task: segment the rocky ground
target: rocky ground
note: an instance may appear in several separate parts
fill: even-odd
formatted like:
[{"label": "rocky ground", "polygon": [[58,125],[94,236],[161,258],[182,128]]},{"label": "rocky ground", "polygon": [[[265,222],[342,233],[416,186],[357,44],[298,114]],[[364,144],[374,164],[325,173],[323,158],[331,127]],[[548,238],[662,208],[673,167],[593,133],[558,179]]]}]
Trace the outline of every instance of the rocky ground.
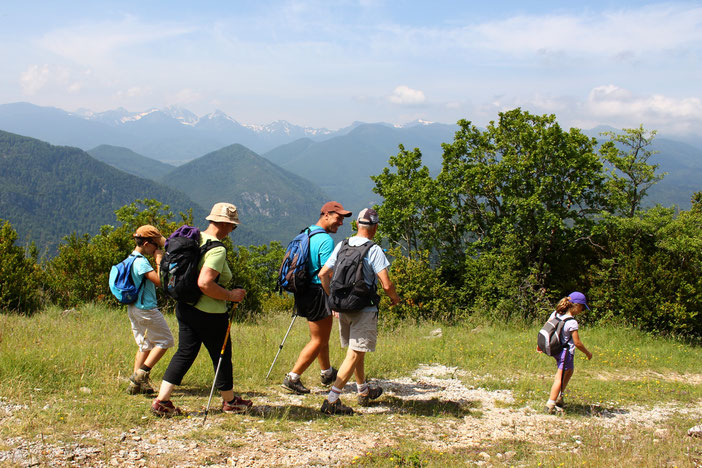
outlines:
[{"label": "rocky ground", "polygon": [[[480,448],[485,441],[516,440],[535,442],[543,440],[544,428],[553,423],[554,417],[539,413],[528,407],[516,408],[510,390],[490,391],[465,385],[467,374],[460,369],[435,365],[419,367],[409,378],[376,381],[385,389],[385,394],[371,407],[358,409],[360,413],[381,413],[387,415],[373,427],[338,424],[333,417],[326,418],[328,430],[320,430],[316,408],[310,408],[312,400],[322,402],[323,394],[320,387],[319,398],[290,395],[274,389],[268,395],[254,398],[256,406],[250,414],[236,417],[241,424],[237,431],[216,431],[232,416],[212,413],[203,429],[201,415],[163,420],[122,433],[93,431],[77,434],[68,442],[46,442],[40,436],[30,439],[16,437],[0,443],[0,465],[35,466],[226,466],[331,466],[351,463],[354,457],[392,445],[401,440],[418,440],[435,451],[450,451],[459,448]],[[613,405],[586,408],[591,417],[579,424],[578,431],[585,431],[592,425],[610,427],[645,426],[655,431],[656,425],[674,414],[685,413],[702,420],[702,408],[683,408],[672,404],[653,408],[633,407],[620,408]],[[265,418],[272,413],[280,414],[288,407],[304,409],[296,413],[296,420],[288,430],[270,430]],[[26,407],[0,400],[0,421],[7,423]],[[566,449],[578,452],[582,437],[575,431],[572,436],[573,442]],[[506,462],[515,452],[492,454]],[[490,455],[481,451],[482,464],[490,464]],[[208,430],[217,433],[216,437],[204,437]],[[346,392],[355,391],[354,385],[349,385]]]}]

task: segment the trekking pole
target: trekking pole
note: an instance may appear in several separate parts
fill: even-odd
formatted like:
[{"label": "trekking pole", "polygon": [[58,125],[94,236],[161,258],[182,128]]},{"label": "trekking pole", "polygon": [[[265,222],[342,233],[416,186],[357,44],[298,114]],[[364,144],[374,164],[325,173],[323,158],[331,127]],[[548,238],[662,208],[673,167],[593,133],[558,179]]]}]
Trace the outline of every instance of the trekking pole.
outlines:
[{"label": "trekking pole", "polygon": [[296,309],[293,313],[293,315],[292,320],[288,329],[281,343],[273,361],[266,376],[267,380],[281,351],[289,333],[296,319],[297,315]]},{"label": "trekking pole", "polygon": [[219,372],[223,357],[229,337],[234,314],[238,306],[239,302],[233,302],[230,309],[230,314],[223,345],[220,354],[219,360],[217,365],[213,382],[206,409],[204,415],[203,421],[203,425],[205,424],[207,417],[216,382],[217,377]]}]

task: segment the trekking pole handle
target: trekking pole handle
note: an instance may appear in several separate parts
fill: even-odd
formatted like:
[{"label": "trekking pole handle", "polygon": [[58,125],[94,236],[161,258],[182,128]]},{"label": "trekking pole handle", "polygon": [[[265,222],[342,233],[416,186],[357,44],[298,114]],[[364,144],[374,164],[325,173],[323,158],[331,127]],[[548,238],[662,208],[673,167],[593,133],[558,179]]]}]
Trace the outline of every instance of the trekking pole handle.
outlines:
[{"label": "trekking pole handle", "polygon": [[234,314],[237,308],[238,308],[239,302],[232,302],[230,309],[228,324],[223,345],[220,354],[221,357],[224,354],[230,333],[231,326],[233,319]]}]

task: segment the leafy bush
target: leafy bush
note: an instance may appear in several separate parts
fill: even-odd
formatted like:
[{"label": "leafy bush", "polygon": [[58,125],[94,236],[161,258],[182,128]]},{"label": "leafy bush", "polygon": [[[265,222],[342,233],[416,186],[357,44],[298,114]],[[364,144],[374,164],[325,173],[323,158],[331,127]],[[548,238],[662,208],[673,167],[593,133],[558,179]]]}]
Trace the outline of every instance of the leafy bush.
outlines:
[{"label": "leafy bush", "polygon": [[[91,238],[87,233],[81,236],[74,233],[64,238],[63,242],[59,247],[59,254],[47,264],[46,269],[48,276],[47,283],[50,296],[53,302],[63,307],[73,307],[80,303],[93,302],[100,302],[118,305],[117,301],[109,291],[108,279],[111,266],[123,260],[134,248],[134,241],[132,235],[141,224],[153,224],[166,236],[177,228],[178,224],[172,221],[173,216],[168,207],[155,200],[138,200],[115,211],[117,221],[122,224],[118,227],[107,225],[102,227],[99,234]],[[161,301],[166,309],[173,309],[173,301]],[[188,215],[180,214],[184,222],[192,222]]]},{"label": "leafy bush", "polygon": [[15,245],[18,236],[9,222],[4,222],[0,228],[0,311],[12,311],[30,314],[36,311],[41,304],[40,283],[43,274],[37,265],[37,254],[36,249],[30,247],[28,257],[23,248]]},{"label": "leafy bush", "polygon": [[274,293],[277,273],[285,251],[279,242],[272,242],[267,245],[245,247],[241,246],[235,249],[228,248],[228,261],[232,269],[233,277],[231,285],[241,286],[248,292],[237,316],[244,318],[253,318],[264,311],[263,303]]},{"label": "leafy bush", "polygon": [[693,208],[676,216],[674,210],[660,207],[653,208],[631,218],[608,217],[601,224],[596,241],[602,248],[600,261],[591,268],[587,279],[591,282],[590,295],[592,305],[598,309],[603,319],[614,318],[623,318],[626,322],[648,331],[698,337],[702,336],[702,204],[693,200]]},{"label": "leafy bush", "polygon": [[395,283],[398,294],[403,301],[399,304],[390,308],[390,299],[382,291],[379,284],[379,291],[381,295],[381,316],[391,321],[410,319],[416,321],[424,319],[437,320],[450,320],[456,318],[456,311],[453,291],[440,281],[438,272],[432,269],[428,260],[429,255],[428,251],[415,251],[412,258],[401,255],[400,247],[389,250],[389,254],[395,257],[390,268],[391,280]]}]

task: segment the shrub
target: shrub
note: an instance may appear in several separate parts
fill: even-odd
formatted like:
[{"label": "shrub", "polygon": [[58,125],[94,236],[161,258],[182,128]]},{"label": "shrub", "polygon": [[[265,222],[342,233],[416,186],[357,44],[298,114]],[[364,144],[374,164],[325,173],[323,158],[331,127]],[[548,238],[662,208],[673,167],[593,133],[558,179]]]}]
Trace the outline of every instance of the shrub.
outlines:
[{"label": "shrub", "polygon": [[[440,272],[431,268],[428,251],[415,251],[412,258],[401,255],[399,247],[390,250],[389,254],[395,257],[390,268],[390,276],[402,301],[398,306],[390,307],[390,299],[385,294],[381,294],[381,315],[391,321],[409,319],[417,321],[422,319],[437,320],[450,320],[457,317],[454,291],[439,280]],[[379,284],[379,292],[382,293],[382,289]]]},{"label": "shrub", "polygon": [[[88,233],[81,236],[74,233],[64,238],[59,247],[59,254],[46,265],[48,288],[52,301],[63,307],[73,307],[80,303],[93,302],[102,302],[117,306],[118,302],[109,291],[108,279],[111,266],[123,260],[134,248],[133,234],[138,226],[145,224],[153,224],[166,236],[179,225],[171,220],[173,216],[168,207],[155,200],[138,200],[115,211],[117,221],[122,224],[118,227],[107,225],[102,227],[99,234],[91,238]],[[166,309],[173,309],[173,301],[162,300]],[[184,222],[191,222],[190,215],[180,214]]]},{"label": "shrub", "polygon": [[30,247],[29,252],[25,252],[25,249],[15,245],[18,236],[9,222],[4,222],[0,228],[0,311],[12,311],[30,314],[36,311],[41,304],[40,284],[42,273],[37,264],[37,253],[35,248]]},{"label": "shrub", "polygon": [[588,274],[588,279],[592,284],[590,291],[591,302],[603,318],[621,317],[627,322],[647,331],[674,334],[690,337],[702,337],[702,205],[694,203],[692,209],[676,216],[674,210],[658,207],[647,210],[632,218],[608,217],[602,223],[596,241],[603,248],[601,260],[592,267]]}]

